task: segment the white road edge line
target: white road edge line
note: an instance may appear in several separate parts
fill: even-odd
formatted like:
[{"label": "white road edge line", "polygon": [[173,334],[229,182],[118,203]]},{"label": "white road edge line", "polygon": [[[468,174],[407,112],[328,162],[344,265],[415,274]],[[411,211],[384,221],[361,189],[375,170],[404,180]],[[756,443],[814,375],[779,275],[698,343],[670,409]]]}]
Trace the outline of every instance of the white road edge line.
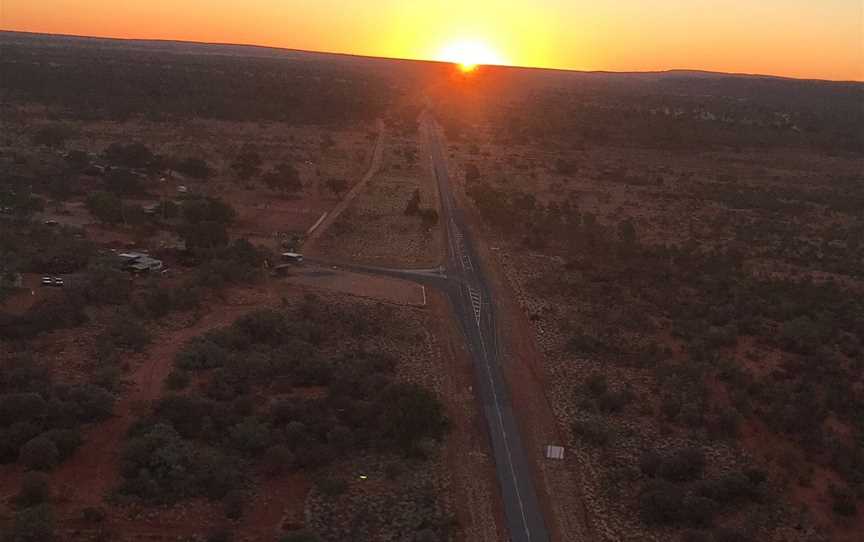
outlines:
[{"label": "white road edge line", "polygon": [[478,326],[479,335],[483,352],[483,359],[487,374],[487,376],[493,396],[499,427],[504,440],[505,449],[517,499],[519,506],[526,535],[529,541],[531,540],[531,535],[527,520],[521,495],[513,464],[512,456],[506,432],[503,423],[503,417],[499,405],[499,401],[492,377],[488,359],[487,349],[485,343],[482,331]]}]

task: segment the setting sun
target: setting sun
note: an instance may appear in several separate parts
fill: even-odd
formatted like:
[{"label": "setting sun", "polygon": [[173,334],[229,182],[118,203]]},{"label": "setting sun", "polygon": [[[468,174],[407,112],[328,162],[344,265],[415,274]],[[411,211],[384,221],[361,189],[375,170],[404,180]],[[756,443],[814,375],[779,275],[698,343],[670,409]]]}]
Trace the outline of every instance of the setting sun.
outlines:
[{"label": "setting sun", "polygon": [[486,43],[482,41],[474,40],[458,40],[450,43],[443,47],[437,57],[437,60],[458,64],[461,70],[466,72],[474,70],[479,65],[501,65],[506,63],[502,56]]}]

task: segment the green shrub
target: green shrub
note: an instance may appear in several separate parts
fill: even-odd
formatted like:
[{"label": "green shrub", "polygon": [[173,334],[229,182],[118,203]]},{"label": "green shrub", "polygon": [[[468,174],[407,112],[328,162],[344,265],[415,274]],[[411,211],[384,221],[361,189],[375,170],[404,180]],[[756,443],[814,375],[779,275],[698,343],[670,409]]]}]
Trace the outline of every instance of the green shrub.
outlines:
[{"label": "green shrub", "polygon": [[19,461],[30,469],[39,470],[50,470],[58,464],[60,458],[60,454],[55,443],[45,435],[41,435],[30,440],[21,447],[19,454]]},{"label": "green shrub", "polygon": [[139,320],[127,314],[121,314],[113,319],[103,335],[100,339],[104,347],[110,350],[117,349],[123,349],[140,352],[150,343],[150,337],[146,329]]},{"label": "green shrub", "polygon": [[331,498],[339,496],[347,491],[347,483],[343,480],[329,476],[325,476],[318,480],[317,486],[320,492],[324,495]]},{"label": "green shrub", "polygon": [[675,451],[669,456],[664,458],[659,467],[658,474],[666,480],[677,482],[682,482],[692,480],[701,476],[705,466],[705,460],[704,453],[698,449],[687,447]]},{"label": "green shrub", "polygon": [[224,366],[229,358],[229,352],[206,337],[202,337],[193,341],[183,348],[177,355],[175,362],[176,366],[182,369],[191,370],[210,369]]},{"label": "green shrub", "polygon": [[428,438],[438,440],[442,438],[448,427],[448,423],[443,406],[434,394],[427,389],[415,384],[394,384],[381,395],[383,404],[381,409],[384,413],[383,425],[385,434],[396,441],[402,450],[408,453],[413,451],[420,440]]},{"label": "green shrub", "polygon": [[46,504],[43,504],[24,509],[16,513],[12,529],[7,538],[10,542],[49,542],[54,540],[54,522],[52,508]]},{"label": "green shrub", "polygon": [[714,516],[717,511],[717,503],[711,499],[696,495],[686,495],[683,499],[681,506],[680,513],[677,521],[686,525],[702,527],[710,526],[713,522]]},{"label": "green shrub", "polygon": [[293,469],[296,459],[294,454],[288,446],[279,444],[271,447],[266,450],[263,461],[265,471],[270,475],[277,475],[289,470]]},{"label": "green shrub", "polygon": [[139,142],[123,143],[116,142],[111,144],[104,150],[104,155],[107,161],[113,164],[129,168],[135,168],[139,169],[147,167],[154,159],[152,151],[145,145]]},{"label": "green shrub", "polygon": [[99,421],[106,418],[111,415],[115,399],[113,395],[105,389],[94,384],[82,384],[69,388],[65,398],[75,407],[75,414],[78,420],[85,422]]},{"label": "green shrub", "polygon": [[832,487],[830,492],[832,501],[832,511],[839,516],[848,517],[854,516],[857,512],[857,505],[855,497],[852,491],[844,487]]},{"label": "green shrub", "polygon": [[662,456],[654,450],[649,450],[642,453],[639,460],[640,471],[646,476],[650,478],[656,477],[658,473],[663,460]]},{"label": "green shrub", "polygon": [[45,412],[47,408],[46,403],[42,396],[36,393],[12,393],[0,396],[0,426],[6,426],[16,423],[26,422],[42,416]]},{"label": "green shrub", "polygon": [[48,501],[50,497],[49,477],[45,474],[40,472],[29,472],[24,475],[19,492],[15,498],[15,502],[18,506],[26,508],[41,504]]},{"label": "green shrub", "polygon": [[232,520],[237,520],[241,518],[243,513],[245,496],[243,492],[238,490],[232,490],[227,493],[223,499],[224,511],[226,517]]},{"label": "green shrub", "polygon": [[704,480],[699,483],[696,488],[696,492],[703,497],[709,498],[721,504],[726,504],[739,502],[756,498],[759,494],[760,490],[759,486],[760,482],[752,480],[743,473],[728,473],[716,479],[710,480]]},{"label": "green shrub", "polygon": [[310,531],[306,530],[301,530],[282,536],[279,540],[279,542],[321,542],[321,538],[320,538],[315,534]]},{"label": "green shrub", "polygon": [[11,425],[3,429],[0,429],[0,462],[6,463],[16,461],[19,457],[20,448],[27,442],[40,434],[41,429],[34,424],[27,422],[19,422]]},{"label": "green shrub", "polygon": [[229,434],[232,445],[241,452],[250,454],[259,452],[267,447],[271,440],[270,431],[269,427],[256,418],[250,416],[231,428]]},{"label": "green shrub", "polygon": [[588,444],[599,447],[605,447],[612,441],[612,434],[608,426],[601,422],[596,420],[578,420],[573,423],[573,430],[575,434],[585,440]]},{"label": "green shrub", "polygon": [[185,158],[175,161],[173,168],[180,173],[195,179],[203,180],[209,178],[213,173],[213,169],[205,159],[198,157],[185,157]]},{"label": "green shrub", "polygon": [[172,502],[195,494],[193,472],[196,466],[195,451],[191,443],[183,439],[172,427],[165,425],[155,425],[143,434],[128,441],[122,453],[121,469],[125,480],[120,492],[139,497],[146,501],[155,502]]},{"label": "green shrub", "polygon": [[178,390],[187,388],[191,382],[191,378],[189,372],[181,369],[175,369],[165,378],[165,385],[168,390]]},{"label": "green shrub", "polygon": [[50,439],[56,445],[59,455],[60,461],[67,459],[79,448],[82,443],[82,439],[79,428],[75,427],[70,429],[54,429],[46,432],[44,435]]},{"label": "green shrub", "polygon": [[206,542],[233,542],[235,538],[232,532],[226,528],[220,528],[210,533],[206,538]]},{"label": "green shrub", "polygon": [[104,509],[100,507],[87,507],[82,510],[82,516],[84,520],[90,523],[99,523],[105,520],[106,516],[106,513]]},{"label": "green shrub", "polygon": [[672,484],[661,480],[656,480],[649,483],[643,490],[639,497],[639,511],[643,522],[654,525],[674,524],[679,520],[684,498],[683,490]]}]

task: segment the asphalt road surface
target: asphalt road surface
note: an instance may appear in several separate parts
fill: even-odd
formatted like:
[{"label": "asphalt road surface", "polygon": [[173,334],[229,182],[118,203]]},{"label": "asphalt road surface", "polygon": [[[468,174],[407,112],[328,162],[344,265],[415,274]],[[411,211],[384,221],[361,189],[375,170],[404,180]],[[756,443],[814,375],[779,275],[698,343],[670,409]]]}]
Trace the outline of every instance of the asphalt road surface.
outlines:
[{"label": "asphalt road surface", "polygon": [[549,536],[536,495],[530,469],[512,409],[508,388],[502,374],[494,310],[494,302],[462,213],[457,206],[450,187],[446,160],[444,156],[437,123],[425,113],[420,127],[427,133],[433,171],[437,181],[441,203],[441,219],[446,229],[448,255],[445,267],[434,269],[397,269],[330,262],[308,258],[306,262],[326,266],[330,265],[355,271],[388,276],[410,280],[436,288],[446,293],[452,304],[470,348],[474,364],[475,382],[489,433],[504,510],[506,525],[511,542],[548,542]]},{"label": "asphalt road surface", "polygon": [[448,243],[448,255],[445,270],[448,293],[473,355],[476,386],[489,432],[509,535],[512,542],[547,542],[549,537],[537,498],[529,465],[512,409],[508,389],[501,370],[493,300],[478,256],[475,250],[461,210],[457,206],[450,187],[447,164],[436,124],[431,117],[425,114],[421,127],[427,131],[433,171],[437,180],[441,203],[441,218],[446,228]]}]

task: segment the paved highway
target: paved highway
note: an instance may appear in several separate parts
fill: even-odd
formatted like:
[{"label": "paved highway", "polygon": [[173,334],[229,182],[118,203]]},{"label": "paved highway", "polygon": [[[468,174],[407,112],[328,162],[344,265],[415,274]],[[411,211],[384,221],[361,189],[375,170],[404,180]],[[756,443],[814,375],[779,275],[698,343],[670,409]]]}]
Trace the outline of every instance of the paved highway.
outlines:
[{"label": "paved highway", "polygon": [[441,203],[441,217],[448,242],[446,266],[435,269],[397,269],[330,262],[308,258],[306,262],[326,266],[333,265],[354,271],[389,276],[409,280],[439,289],[449,297],[468,343],[474,361],[475,383],[490,437],[509,538],[513,542],[548,542],[549,537],[536,495],[529,465],[512,409],[508,389],[501,370],[493,300],[461,210],[457,206],[451,190],[446,160],[443,153],[437,123],[425,113],[420,126],[427,136],[432,168],[437,181]]},{"label": "paved highway", "polygon": [[547,542],[549,538],[533,484],[530,466],[525,453],[512,409],[508,390],[501,369],[493,299],[461,211],[457,206],[450,186],[447,164],[439,135],[440,131],[433,118],[425,114],[420,127],[426,131],[433,170],[437,180],[441,204],[441,219],[445,226],[448,243],[448,256],[445,268],[448,293],[473,355],[476,385],[490,436],[509,536],[512,542]]}]

